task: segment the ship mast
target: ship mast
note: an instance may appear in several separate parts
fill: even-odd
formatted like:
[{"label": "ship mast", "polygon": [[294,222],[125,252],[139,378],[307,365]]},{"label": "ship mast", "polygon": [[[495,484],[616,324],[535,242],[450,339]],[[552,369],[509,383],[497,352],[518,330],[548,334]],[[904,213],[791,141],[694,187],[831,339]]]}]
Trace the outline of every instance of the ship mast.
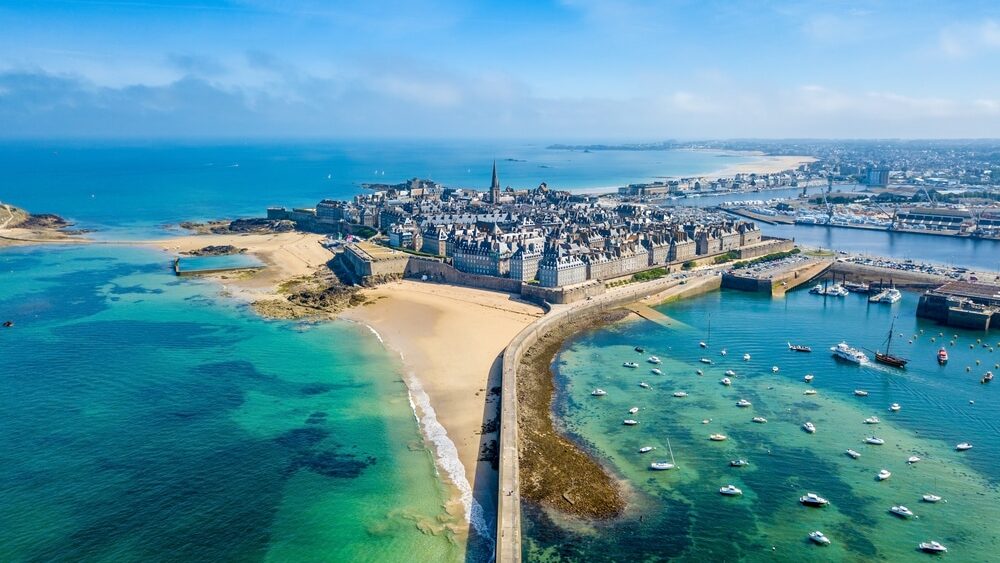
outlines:
[{"label": "ship mast", "polygon": [[894,328],[894,323],[897,317],[893,317],[893,319],[891,323],[889,332],[887,340],[886,350],[885,354],[888,356],[890,352],[891,341],[893,336]]}]

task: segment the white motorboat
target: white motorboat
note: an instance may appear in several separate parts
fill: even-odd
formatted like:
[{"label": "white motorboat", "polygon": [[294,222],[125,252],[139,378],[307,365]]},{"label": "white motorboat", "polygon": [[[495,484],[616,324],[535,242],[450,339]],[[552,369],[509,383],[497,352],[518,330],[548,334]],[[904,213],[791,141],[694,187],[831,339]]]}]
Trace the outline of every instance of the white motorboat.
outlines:
[{"label": "white motorboat", "polygon": [[645,382],[641,382],[640,381],[639,386],[643,388],[648,389],[650,388],[649,384]]},{"label": "white motorboat", "polygon": [[681,398],[686,397],[689,395],[684,391],[675,391],[673,394],[674,397]]},{"label": "white motorboat", "polygon": [[834,284],[827,288],[824,294],[828,296],[839,297],[844,297],[849,295],[849,291],[840,284]]},{"label": "white motorboat", "polygon": [[816,285],[812,287],[809,291],[809,293],[814,294],[822,295],[825,291],[822,285],[823,284],[816,284]]},{"label": "white motorboat", "polygon": [[846,449],[846,454],[855,459],[857,459],[861,457],[860,453],[852,449]]},{"label": "white motorboat", "polygon": [[651,371],[652,374],[657,375],[662,375],[662,371],[660,369],[656,368],[652,368]]},{"label": "white motorboat", "polygon": [[623,367],[630,368],[637,368],[639,367],[637,363],[631,361],[627,361],[623,363]]},{"label": "white motorboat", "polygon": [[605,390],[598,388],[597,388],[592,391],[591,395],[594,396],[604,396],[608,394]]},{"label": "white motorboat", "polygon": [[711,364],[714,362],[710,359],[706,358],[702,358],[699,361],[702,363],[707,364]]},{"label": "white motorboat", "polygon": [[730,496],[738,496],[743,494],[742,490],[738,488],[733,485],[729,484],[719,489],[720,494]]},{"label": "white motorboat", "polygon": [[701,369],[697,369],[696,372],[697,375],[701,376],[703,375],[703,371]]},{"label": "white motorboat", "polygon": [[777,366],[772,366],[771,370],[773,374],[774,373],[778,373],[779,371],[779,367]]},{"label": "white motorboat", "polygon": [[825,506],[829,504],[828,500],[814,493],[808,493],[799,499],[801,503],[808,506],[821,507]]},{"label": "white motorboat", "polygon": [[809,433],[815,433],[816,429],[815,425],[811,422],[805,422],[802,426],[805,431]]},{"label": "white motorboat", "polygon": [[873,445],[884,445],[885,442],[884,439],[879,438],[874,436],[872,436],[865,439],[865,443]]},{"label": "white motorboat", "polygon": [[813,381],[814,377],[812,374],[808,374],[803,377],[804,381],[808,383]]},{"label": "white motorboat", "polygon": [[880,419],[876,416],[872,416],[872,417],[867,418],[864,420],[865,424],[878,424],[880,423]]},{"label": "white motorboat", "polygon": [[857,349],[850,347],[846,342],[842,342],[831,348],[831,351],[835,357],[839,358],[852,363],[860,364],[868,360],[867,354]]},{"label": "white motorboat", "polygon": [[948,548],[936,541],[930,541],[918,544],[919,548],[923,551],[933,553],[944,553],[948,551]]},{"label": "white motorboat", "polygon": [[972,444],[965,442],[964,442],[957,445],[956,445],[955,449],[958,451],[965,451],[973,448]]},{"label": "white motorboat", "polygon": [[816,395],[817,393],[818,392],[814,389],[808,389],[803,392],[804,395]]},{"label": "white motorboat", "polygon": [[767,419],[765,417],[757,416],[752,418],[752,422],[762,424],[767,423]]},{"label": "white motorboat", "polygon": [[730,386],[732,382],[731,382],[730,378],[726,377],[725,377],[720,380],[720,383],[726,386]]},{"label": "white motorboat", "polygon": [[698,343],[701,348],[706,348],[707,346],[707,345],[704,341],[702,341]]},{"label": "white motorboat", "polygon": [[653,446],[643,446],[645,447],[641,447],[638,451],[640,453],[647,453],[655,449]]},{"label": "white motorboat", "polygon": [[745,353],[743,356],[743,360],[746,361],[750,361],[751,357],[752,356],[748,353]]},{"label": "white motorboat", "polygon": [[737,459],[735,460],[731,460],[730,462],[730,466],[735,467],[743,467],[749,465],[748,461],[744,459]]},{"label": "white motorboat", "polygon": [[630,426],[638,425],[640,423],[636,420],[632,419],[627,419],[623,420],[623,425]]},{"label": "white motorboat", "polygon": [[886,303],[890,304],[898,302],[902,298],[902,294],[898,289],[894,288],[890,288],[884,292],[879,299],[878,302],[882,303]]},{"label": "white motorboat", "polygon": [[829,545],[832,541],[827,537],[820,531],[817,530],[810,533],[808,538],[815,543],[821,545]]},{"label": "white motorboat", "polygon": [[654,355],[647,358],[647,362],[651,363],[652,364],[660,364],[662,360],[658,357]]},{"label": "white motorboat", "polygon": [[912,518],[916,516],[911,510],[906,507],[902,505],[894,506],[890,507],[890,512],[903,518]]},{"label": "white motorboat", "polygon": [[721,357],[722,356],[726,356],[727,355],[727,351],[726,349],[722,349],[720,352]]},{"label": "white motorboat", "polygon": [[907,459],[907,463],[912,464],[917,463],[921,461],[921,458],[917,456],[911,456]]},{"label": "white motorboat", "polygon": [[735,377],[736,375],[735,371],[730,369],[731,370],[726,370],[725,375],[731,377]]},{"label": "white motorboat", "polygon": [[892,474],[888,470],[884,469],[883,469],[878,472],[876,478],[880,481],[886,480],[890,478]]},{"label": "white motorboat", "polygon": [[853,391],[855,396],[863,397],[867,397],[870,393],[864,390],[859,390],[857,389]]},{"label": "white motorboat", "polygon": [[637,407],[631,407],[628,412],[631,414],[636,414],[639,410],[639,408]]},{"label": "white motorboat", "polygon": [[890,405],[889,409],[891,412],[895,412],[900,411],[901,407],[898,403],[894,403]]},{"label": "white motorboat", "polygon": [[936,503],[941,501],[943,499],[940,496],[928,493],[922,496],[922,501],[930,503]]},{"label": "white motorboat", "polygon": [[711,441],[725,441],[728,437],[722,434],[711,434],[709,438],[710,438]]},{"label": "white motorboat", "polygon": [[736,404],[736,406],[744,408],[749,407],[753,404],[751,402],[745,399],[740,399]]},{"label": "white motorboat", "polygon": [[672,469],[676,466],[672,463],[662,461],[664,462],[652,462],[649,469],[659,471]]}]

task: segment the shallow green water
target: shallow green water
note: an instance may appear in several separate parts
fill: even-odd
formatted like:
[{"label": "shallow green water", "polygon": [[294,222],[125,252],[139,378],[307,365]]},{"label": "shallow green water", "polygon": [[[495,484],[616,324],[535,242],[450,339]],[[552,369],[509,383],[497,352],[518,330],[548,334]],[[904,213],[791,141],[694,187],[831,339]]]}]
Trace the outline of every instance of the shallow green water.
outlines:
[{"label": "shallow green water", "polygon": [[262,321],[233,302],[215,300],[218,288],[210,283],[174,278],[165,255],[135,248],[9,249],[0,253],[0,317],[16,321],[14,328],[0,329],[0,383],[0,560],[177,561],[444,561],[464,559],[465,553],[444,528],[450,520],[442,508],[447,495],[411,411],[399,364],[366,329],[345,323],[317,325]]},{"label": "shallow green water", "polygon": [[[859,295],[833,301],[798,291],[778,300],[726,290],[659,308],[681,324],[671,330],[645,321],[621,324],[582,335],[568,344],[558,358],[556,411],[562,424],[633,488],[635,501],[623,519],[596,527],[564,522],[526,505],[525,554],[530,560],[653,560],[671,558],[694,561],[755,560],[906,560],[925,557],[915,549],[919,542],[934,539],[950,547],[949,557],[965,561],[995,560],[1000,538],[995,523],[1000,517],[1000,500],[995,469],[1000,461],[1000,388],[979,384],[980,375],[1000,360],[1000,335],[951,330],[914,318],[917,295],[909,294],[896,306],[870,305]],[[897,350],[913,360],[905,371],[843,363],[833,359],[828,348],[843,339],[856,346],[878,347],[897,313]],[[807,492],[816,492],[832,501],[826,509],[809,509],[796,500]],[[653,460],[669,460],[668,438],[679,468],[655,473],[647,468]],[[935,363],[936,350],[958,333],[947,367]],[[817,528],[833,540],[830,547],[812,546],[806,535]],[[919,518],[906,521],[888,513],[889,507],[906,504]],[[663,376],[652,375],[645,359],[650,353],[661,356]],[[722,497],[718,488],[731,483],[745,491],[741,498]],[[786,341],[811,345],[812,354],[789,352]],[[932,491],[948,501],[936,504],[921,503],[921,496]],[[862,443],[872,432],[887,441],[882,447]],[[719,384],[727,369],[737,372],[731,388]],[[953,446],[965,440],[974,444],[974,450],[959,454]],[[804,421],[812,421],[819,430],[813,435],[801,430]],[[874,477],[884,467],[894,475],[881,483]],[[731,468],[728,461],[747,458],[748,467]],[[621,367],[627,359],[641,362],[637,371]],[[723,443],[707,439],[715,431],[729,436]],[[607,390],[607,397],[590,397],[595,386]],[[857,461],[844,454],[849,447],[863,454]],[[863,420],[877,414],[882,424],[866,425]],[[975,341],[989,336],[994,352]],[[749,409],[735,406],[742,397],[754,403]],[[639,419],[639,426],[622,426],[623,418]],[[869,397],[854,397],[853,389],[869,390]],[[898,401],[903,409],[891,414],[888,405]],[[646,444],[657,448],[649,454],[636,452]],[[923,458],[918,464],[906,464],[911,454]],[[753,416],[766,416],[767,424],[752,423]],[[676,389],[690,393],[687,398],[673,398]],[[807,372],[816,375],[811,385],[802,380]],[[644,346],[647,354],[635,353],[633,346]],[[714,360],[711,366],[698,362],[703,357]],[[635,416],[627,413],[634,405],[641,409]],[[707,351],[697,344],[707,339]],[[817,395],[802,394],[811,387]]]}]

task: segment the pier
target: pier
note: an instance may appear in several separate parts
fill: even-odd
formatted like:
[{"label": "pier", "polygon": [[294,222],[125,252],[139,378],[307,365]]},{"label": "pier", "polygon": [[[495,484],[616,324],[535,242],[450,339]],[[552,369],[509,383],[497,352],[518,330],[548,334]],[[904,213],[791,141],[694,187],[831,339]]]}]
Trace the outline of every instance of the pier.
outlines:
[{"label": "pier", "polygon": [[[688,279],[665,278],[648,282],[628,285],[590,299],[563,306],[556,306],[547,314],[528,326],[511,341],[502,357],[502,373],[499,442],[499,471],[496,542],[495,560],[499,563],[517,563],[521,561],[522,551],[518,430],[517,371],[523,354],[544,335],[556,327],[574,318],[597,311],[626,307],[653,296],[661,300],[677,299],[717,290],[721,285],[721,277],[713,272],[707,272]],[[639,309],[653,316],[651,307],[643,305]]]},{"label": "pier", "polygon": [[917,316],[932,319],[949,326],[985,331],[996,326],[996,322],[1000,317],[1000,284],[959,281],[953,281],[940,286],[922,295],[917,308]]},{"label": "pier", "polygon": [[764,293],[772,295],[781,295],[824,274],[831,267],[834,262],[832,258],[805,258],[801,261],[789,263],[782,263],[771,266],[765,265],[759,268],[748,268],[744,270],[732,270],[724,273],[722,277],[722,287],[730,289]]},{"label": "pier", "polygon": [[625,306],[625,308],[631,311],[642,318],[665,327],[673,327],[677,324],[667,316],[645,304],[636,302]]}]

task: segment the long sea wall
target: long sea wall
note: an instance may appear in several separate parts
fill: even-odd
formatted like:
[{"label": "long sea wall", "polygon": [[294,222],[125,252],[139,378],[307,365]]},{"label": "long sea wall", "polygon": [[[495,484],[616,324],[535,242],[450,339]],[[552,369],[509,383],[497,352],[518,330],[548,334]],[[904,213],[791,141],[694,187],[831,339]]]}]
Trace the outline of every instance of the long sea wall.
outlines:
[{"label": "long sea wall", "polygon": [[523,355],[541,336],[572,319],[595,312],[611,309],[649,298],[662,300],[683,298],[718,289],[721,285],[721,277],[714,273],[687,280],[664,279],[632,284],[586,300],[558,308],[523,329],[508,345],[502,359],[502,382],[500,418],[499,485],[496,542],[496,561],[502,563],[520,562],[522,553],[521,534],[517,383],[517,370]]}]

